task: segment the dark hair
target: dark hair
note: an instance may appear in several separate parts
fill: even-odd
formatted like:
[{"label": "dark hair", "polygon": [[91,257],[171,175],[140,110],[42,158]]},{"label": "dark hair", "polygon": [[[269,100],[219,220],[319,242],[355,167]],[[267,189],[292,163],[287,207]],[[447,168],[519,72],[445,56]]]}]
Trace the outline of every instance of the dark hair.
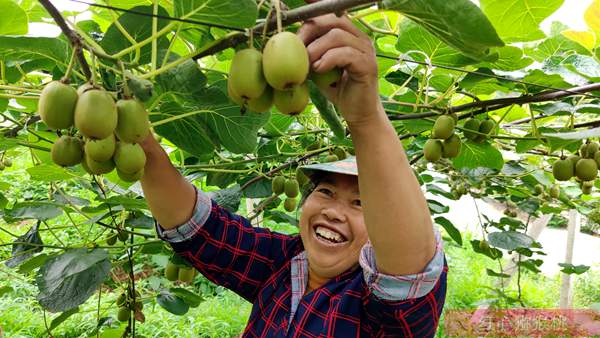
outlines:
[{"label": "dark hair", "polygon": [[302,207],[305,202],[307,198],[314,190],[323,180],[328,174],[327,172],[316,171],[309,175],[309,180],[306,184],[301,187],[301,199],[298,208]]}]

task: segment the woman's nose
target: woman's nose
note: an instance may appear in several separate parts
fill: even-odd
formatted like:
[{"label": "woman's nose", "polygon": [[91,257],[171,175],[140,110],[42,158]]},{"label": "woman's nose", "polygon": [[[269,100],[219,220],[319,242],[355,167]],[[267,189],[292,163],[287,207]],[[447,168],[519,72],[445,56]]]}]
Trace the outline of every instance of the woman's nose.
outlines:
[{"label": "woman's nose", "polygon": [[343,212],[338,205],[329,205],[331,206],[327,206],[322,209],[322,214],[326,216],[330,221],[345,222],[346,218]]}]

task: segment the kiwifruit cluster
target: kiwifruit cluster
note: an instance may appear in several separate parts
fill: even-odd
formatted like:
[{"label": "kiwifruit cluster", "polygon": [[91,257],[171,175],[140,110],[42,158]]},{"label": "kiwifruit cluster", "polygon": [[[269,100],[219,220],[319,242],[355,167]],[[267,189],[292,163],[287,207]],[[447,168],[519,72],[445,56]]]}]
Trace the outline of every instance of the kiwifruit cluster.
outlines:
[{"label": "kiwifruit cluster", "polygon": [[148,114],[142,103],[132,98],[123,98],[115,102],[112,95],[99,86],[86,83],[76,90],[67,84],[60,81],[54,81],[47,84],[40,95],[39,106],[40,117],[49,128],[57,130],[69,129],[73,126],[77,128],[81,137],[63,134],[54,143],[51,150],[52,160],[60,166],[72,166],[81,164],[85,171],[93,175],[97,175],[109,173],[116,167],[118,175],[122,180],[129,182],[135,182],[143,176],[146,157],[144,152],[139,143],[145,139],[150,130]]},{"label": "kiwifruit cluster", "polygon": [[0,161],[0,171],[4,170],[5,168],[13,166],[12,165],[12,160],[4,155],[3,154],[3,158]]},{"label": "kiwifruit cluster", "polygon": [[463,133],[464,137],[472,141],[480,143],[485,141],[489,136],[495,134],[495,129],[496,123],[492,120],[488,118],[482,121],[474,118],[470,118],[465,121],[463,128]]},{"label": "kiwifruit cluster", "polygon": [[278,175],[273,178],[272,182],[272,190],[275,195],[285,194],[286,198],[284,201],[284,209],[289,212],[293,212],[297,206],[297,198],[299,194],[300,190],[300,183],[298,178],[290,178],[286,179],[283,175]]},{"label": "kiwifruit cluster", "polygon": [[[280,32],[269,39],[262,52],[252,47],[238,51],[232,59],[227,86],[228,94],[232,101],[242,106],[242,111],[247,108],[255,112],[265,112],[270,110],[273,105],[282,113],[288,115],[296,115],[304,111],[309,101],[309,89],[306,81],[309,71],[309,57],[303,42],[296,34],[289,32]],[[336,74],[342,74],[338,69],[325,74],[315,75],[313,81],[326,85],[338,80],[341,75],[336,80]]]},{"label": "kiwifruit cluster", "polygon": [[111,246],[115,245],[117,241],[117,239],[121,241],[121,242],[125,242],[129,239],[130,235],[130,233],[126,231],[120,230],[116,231],[111,231],[108,235],[106,239],[106,243]]},{"label": "kiwifruit cluster", "polygon": [[600,145],[596,142],[589,140],[580,147],[578,154],[573,154],[567,157],[563,155],[561,158],[553,163],[552,170],[554,178],[558,181],[567,181],[574,177],[579,182],[581,190],[585,194],[590,194],[594,185],[594,181],[598,175],[598,169],[600,165]]},{"label": "kiwifruit cluster", "polygon": [[131,299],[131,298],[127,296],[127,293],[121,293],[117,299],[116,304],[118,308],[117,317],[118,321],[124,322],[129,320],[132,312],[137,312],[143,310],[143,304],[140,299],[141,295],[137,290],[135,293],[136,296],[135,299]]},{"label": "kiwifruit cluster", "polygon": [[424,156],[427,161],[432,162],[438,161],[442,158],[453,158],[458,156],[460,152],[462,144],[460,137],[454,133],[457,120],[456,115],[441,115],[436,120],[433,127],[430,139],[425,143],[424,150]]},{"label": "kiwifruit cluster", "polygon": [[175,264],[170,259],[165,268],[165,277],[170,281],[178,281],[190,284],[193,280],[196,274],[196,269],[190,266],[182,266]]}]

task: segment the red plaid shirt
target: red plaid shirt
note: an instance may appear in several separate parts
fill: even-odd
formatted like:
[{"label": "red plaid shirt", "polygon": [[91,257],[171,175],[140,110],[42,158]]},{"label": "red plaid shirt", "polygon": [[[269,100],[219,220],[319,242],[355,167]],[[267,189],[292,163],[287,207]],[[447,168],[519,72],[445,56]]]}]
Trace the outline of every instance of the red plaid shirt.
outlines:
[{"label": "red plaid shirt", "polygon": [[437,253],[422,273],[404,276],[392,276],[379,273],[376,269],[373,250],[369,242],[362,249],[357,270],[350,269],[318,288],[305,295],[308,278],[307,268],[308,264],[300,237],[280,234],[265,228],[253,227],[247,219],[229,212],[212,201],[206,194],[198,191],[194,215],[187,223],[167,231],[156,227],[160,237],[170,242],[175,252],[185,258],[212,282],[230,289],[253,304],[248,324],[242,337],[434,337],[445,300],[447,267],[439,234],[436,230]]}]

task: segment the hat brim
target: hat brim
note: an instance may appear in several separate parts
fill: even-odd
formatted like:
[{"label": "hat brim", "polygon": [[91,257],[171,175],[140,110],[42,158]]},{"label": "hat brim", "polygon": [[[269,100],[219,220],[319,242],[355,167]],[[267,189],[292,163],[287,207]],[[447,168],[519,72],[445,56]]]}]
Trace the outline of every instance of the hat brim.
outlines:
[{"label": "hat brim", "polygon": [[318,163],[302,166],[300,168],[304,174],[310,177],[319,172],[324,173],[335,173],[356,176],[358,176],[358,173],[355,156],[351,156],[346,159],[332,162],[322,163]]}]

